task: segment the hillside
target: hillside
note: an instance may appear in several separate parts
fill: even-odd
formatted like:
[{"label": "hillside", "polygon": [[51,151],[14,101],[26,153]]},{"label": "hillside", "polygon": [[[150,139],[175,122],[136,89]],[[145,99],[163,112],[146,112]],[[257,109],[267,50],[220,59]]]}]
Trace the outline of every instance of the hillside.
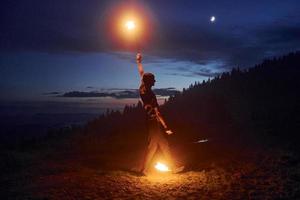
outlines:
[{"label": "hillside", "polygon": [[[175,133],[173,140],[184,141],[194,141],[200,138],[211,138],[212,140],[218,141],[241,144],[250,140],[253,142],[262,144],[291,143],[299,138],[297,131],[300,127],[300,118],[297,114],[300,110],[300,93],[298,92],[300,84],[299,76],[300,74],[300,53],[298,52],[270,60],[266,60],[262,63],[246,70],[242,70],[235,68],[230,72],[224,73],[214,79],[193,84],[182,92],[171,97],[161,108],[164,115],[169,125]],[[123,113],[115,112],[108,113],[89,123],[85,129],[86,133],[97,134],[105,134],[113,136],[116,141],[119,134],[123,138],[128,138],[132,137],[140,141],[146,131],[145,127],[143,110],[140,102],[135,106],[126,106]],[[122,139],[122,143],[132,142],[132,140]]]},{"label": "hillside", "polygon": [[[300,53],[296,52],[282,57],[264,61],[263,63],[247,70],[234,69],[206,82],[193,84],[181,93],[171,97],[161,108],[169,126],[176,133],[168,138],[176,161],[185,165],[187,170],[178,175],[157,174],[158,176],[141,177],[130,169],[140,164],[143,158],[147,142],[147,132],[144,112],[140,102],[135,106],[126,106],[123,112],[111,111],[91,121],[84,127],[51,132],[46,137],[23,142],[16,146],[1,150],[0,184],[4,186],[0,192],[0,198],[5,199],[124,199],[278,199],[299,199],[300,195],[300,161],[299,148],[297,144],[300,120],[298,115],[300,98],[299,91]],[[203,143],[195,143],[201,139],[209,139]]]},{"label": "hillside", "polygon": [[299,138],[297,131],[300,127],[300,116],[297,114],[300,110],[300,95],[299,90],[300,82],[299,78],[300,72],[300,52],[269,60],[265,60],[263,63],[243,71],[238,68],[234,68],[230,73],[224,73],[218,77],[203,83],[196,83],[185,90],[181,94],[171,98],[163,108],[171,123],[179,129],[190,127],[194,128],[193,133],[201,133],[208,137],[217,137],[219,138],[239,136],[240,139],[251,137],[257,140],[262,140],[279,139],[280,141],[291,142]]}]

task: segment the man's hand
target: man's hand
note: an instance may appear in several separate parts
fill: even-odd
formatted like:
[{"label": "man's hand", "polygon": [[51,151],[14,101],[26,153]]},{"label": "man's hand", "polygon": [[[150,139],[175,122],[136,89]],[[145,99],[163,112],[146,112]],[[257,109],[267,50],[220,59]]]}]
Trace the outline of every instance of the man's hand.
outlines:
[{"label": "man's hand", "polygon": [[141,53],[137,53],[136,58],[137,65],[139,73],[141,78],[143,78],[144,72],[144,71],[141,61],[142,63],[142,54]]},{"label": "man's hand", "polygon": [[142,54],[141,53],[137,53],[136,58],[137,63],[141,63],[142,61]]},{"label": "man's hand", "polygon": [[164,131],[169,135],[173,134],[173,132],[169,129],[169,130]]}]

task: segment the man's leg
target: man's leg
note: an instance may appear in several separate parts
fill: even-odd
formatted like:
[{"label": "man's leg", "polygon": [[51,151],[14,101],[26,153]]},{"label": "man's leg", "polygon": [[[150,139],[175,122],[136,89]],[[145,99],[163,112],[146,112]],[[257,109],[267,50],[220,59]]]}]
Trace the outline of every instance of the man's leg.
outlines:
[{"label": "man's leg", "polygon": [[164,157],[168,163],[171,168],[175,167],[174,166],[174,161],[173,161],[170,149],[169,144],[166,138],[162,135],[164,133],[161,133],[160,138],[159,136],[158,144],[161,151]]},{"label": "man's leg", "polygon": [[177,173],[182,171],[184,168],[184,166],[179,166],[181,167],[176,166],[175,161],[172,157],[168,141],[167,140],[162,134],[160,138],[159,136],[159,143],[158,141],[159,147],[163,155],[169,164],[170,167],[173,173]]},{"label": "man's leg", "polygon": [[155,137],[150,137],[149,139],[149,143],[147,149],[144,161],[144,163],[142,171],[143,173],[147,173],[150,167],[152,159],[154,155],[157,150],[158,147],[157,140]]}]

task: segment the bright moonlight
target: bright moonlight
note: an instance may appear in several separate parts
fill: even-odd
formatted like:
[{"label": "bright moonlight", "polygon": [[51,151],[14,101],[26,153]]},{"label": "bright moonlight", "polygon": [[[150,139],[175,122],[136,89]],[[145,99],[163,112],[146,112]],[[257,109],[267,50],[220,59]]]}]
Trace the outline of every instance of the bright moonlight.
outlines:
[{"label": "bright moonlight", "polygon": [[212,23],[215,22],[216,19],[215,16],[211,16],[210,20]]}]

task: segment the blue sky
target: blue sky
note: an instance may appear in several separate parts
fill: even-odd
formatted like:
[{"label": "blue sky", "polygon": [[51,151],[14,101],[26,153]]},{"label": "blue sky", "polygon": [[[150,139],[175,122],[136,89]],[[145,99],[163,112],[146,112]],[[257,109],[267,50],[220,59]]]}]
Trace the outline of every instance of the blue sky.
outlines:
[{"label": "blue sky", "polygon": [[[118,16],[118,9],[122,7],[142,13],[151,22],[148,28],[148,37],[141,42],[144,58],[145,70],[155,74],[157,81],[156,88],[164,88],[173,87],[180,90],[197,81],[201,81],[237,66],[244,68],[252,66],[267,57],[279,55],[293,51],[299,50],[300,20],[300,2],[296,0],[285,0],[219,1],[174,0],[124,1],[117,0],[111,1],[90,1],[76,0],[71,2],[66,0],[54,1],[47,0],[43,1],[32,0],[24,1],[17,0],[13,1],[3,0],[0,7],[1,25],[0,36],[0,91],[2,100],[35,100],[49,98],[43,93],[56,92],[63,93],[71,91],[101,91],[116,88],[132,89],[139,87],[139,79],[135,63],[135,49],[131,48],[117,40],[109,27],[114,25],[111,19]],[[211,15],[216,17],[215,23],[210,22]]]},{"label": "blue sky", "polygon": [[[105,91],[117,88],[124,89],[134,89],[139,88],[140,80],[135,62],[135,55],[132,53],[83,53],[55,54],[32,52],[24,53],[10,53],[1,55],[1,74],[4,76],[0,79],[2,94],[2,99],[8,100],[21,99],[45,100],[45,93],[50,93],[54,92],[61,93],[72,91]],[[193,69],[201,66],[192,62],[172,60],[171,59],[155,58],[156,63],[146,62],[144,65],[145,71],[150,71],[155,74],[157,79],[156,88],[163,88],[174,87],[179,90],[194,82],[206,79],[207,75],[194,76]],[[188,68],[192,71],[179,71],[179,67]],[[126,58],[120,58],[124,54]],[[126,59],[131,56],[133,59]],[[218,65],[213,62],[212,65]],[[217,68],[216,72],[220,71]]]}]

